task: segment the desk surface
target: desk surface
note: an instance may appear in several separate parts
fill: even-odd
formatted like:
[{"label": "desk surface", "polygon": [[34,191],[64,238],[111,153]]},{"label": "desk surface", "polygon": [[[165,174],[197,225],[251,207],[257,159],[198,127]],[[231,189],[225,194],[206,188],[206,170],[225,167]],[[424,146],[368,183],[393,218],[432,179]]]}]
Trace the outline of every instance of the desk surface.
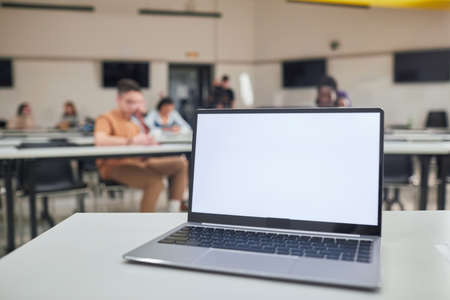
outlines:
[{"label": "desk surface", "polygon": [[[450,142],[424,141],[400,141],[386,140],[384,144],[384,152],[387,154],[428,154],[441,155],[450,154]],[[192,138],[186,137],[162,137],[157,140],[165,146],[171,145],[183,147],[191,147]],[[19,145],[23,142],[20,140],[15,139],[13,140],[0,140],[0,159],[7,159],[6,154],[14,152],[19,153],[12,148]],[[93,144],[93,137],[76,137],[69,139],[69,141],[80,146],[84,146],[87,150],[87,145]],[[47,140],[38,139],[34,139],[35,142],[44,142]],[[68,152],[74,152],[72,148]],[[37,153],[35,148],[32,152]],[[107,147],[111,149],[116,147]],[[10,154],[14,156],[19,154]],[[12,157],[16,159],[21,157]]]},{"label": "desk surface", "polygon": [[185,145],[182,144],[178,145],[168,145],[146,146],[115,146],[93,147],[92,146],[86,147],[71,147],[49,148],[35,148],[19,149],[11,147],[4,147],[0,148],[0,160],[24,159],[37,158],[53,158],[76,157],[87,157],[128,156],[133,156],[159,154],[178,153],[184,153],[191,152],[191,145]]},{"label": "desk surface", "polygon": [[186,221],[186,214],[155,213],[151,214],[117,213],[104,214],[98,213],[76,214],[0,260],[0,299],[119,299],[165,299],[169,298],[186,299],[252,299],[334,299],[450,299],[450,262],[436,250],[435,245],[450,241],[450,211],[429,211],[425,212],[388,212],[383,215],[382,262],[382,288],[377,292],[373,292],[248,278],[126,263],[120,255]]},{"label": "desk surface", "polygon": [[[30,137],[12,137],[0,138],[0,147],[16,147],[24,143],[44,143],[49,141],[54,137],[36,136]],[[181,134],[175,135],[160,135],[154,138],[160,143],[163,144],[185,144],[192,143],[192,134]],[[60,134],[59,138],[65,138],[69,142],[76,145],[81,146],[89,146],[94,144],[94,136],[66,135]]]},{"label": "desk surface", "polygon": [[419,155],[422,154],[437,155],[441,155],[450,154],[450,142],[424,141],[395,141],[385,140],[384,145],[384,154],[415,154]]}]

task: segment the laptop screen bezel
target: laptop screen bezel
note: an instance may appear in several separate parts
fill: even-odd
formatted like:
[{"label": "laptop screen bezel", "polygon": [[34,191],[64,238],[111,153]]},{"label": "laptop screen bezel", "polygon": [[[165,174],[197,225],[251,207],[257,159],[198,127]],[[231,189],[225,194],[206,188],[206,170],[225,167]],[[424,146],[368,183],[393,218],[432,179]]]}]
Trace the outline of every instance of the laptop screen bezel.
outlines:
[{"label": "laptop screen bezel", "polygon": [[[208,223],[227,225],[247,226],[261,228],[268,228],[292,230],[323,232],[345,234],[352,234],[381,236],[381,221],[383,173],[384,131],[384,113],[382,109],[378,108],[259,108],[257,109],[199,109],[195,111],[193,122],[193,136],[189,184],[190,189],[188,219],[189,222]],[[270,218],[243,216],[192,212],[193,183],[194,181],[197,123],[198,116],[202,114],[249,114],[270,113],[328,113],[332,114],[337,113],[378,113],[380,116],[379,151],[379,178],[378,201],[378,225],[368,225],[298,220]]]}]

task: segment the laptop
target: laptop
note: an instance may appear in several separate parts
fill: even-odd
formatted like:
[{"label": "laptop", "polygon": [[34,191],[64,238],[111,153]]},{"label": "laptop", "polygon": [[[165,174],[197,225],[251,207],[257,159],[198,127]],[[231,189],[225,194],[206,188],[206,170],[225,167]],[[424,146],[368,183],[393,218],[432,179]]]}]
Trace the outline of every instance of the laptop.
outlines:
[{"label": "laptop", "polygon": [[340,108],[312,109],[267,109],[199,110],[195,113],[191,167],[188,221],[164,234],[123,255],[126,260],[156,265],[265,278],[372,289],[380,287],[381,202],[383,175],[383,113],[381,109]]}]

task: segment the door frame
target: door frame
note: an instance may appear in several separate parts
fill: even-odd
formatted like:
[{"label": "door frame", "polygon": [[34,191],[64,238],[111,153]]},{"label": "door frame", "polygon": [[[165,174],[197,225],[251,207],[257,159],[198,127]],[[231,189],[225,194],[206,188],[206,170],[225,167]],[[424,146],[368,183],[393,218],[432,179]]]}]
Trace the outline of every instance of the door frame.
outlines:
[{"label": "door frame", "polygon": [[[178,63],[168,63],[168,71],[167,90],[170,94],[170,84],[171,68],[175,67],[186,68],[209,68],[209,72],[210,72],[208,80],[209,80],[208,85],[208,94],[209,94],[211,88],[213,83],[215,71],[215,64],[213,63],[180,63],[176,62]],[[201,107],[205,105],[204,101],[206,100],[209,95],[204,96],[203,93],[201,79],[199,83],[198,81],[198,87],[200,98],[202,103],[194,103],[195,107]]]}]

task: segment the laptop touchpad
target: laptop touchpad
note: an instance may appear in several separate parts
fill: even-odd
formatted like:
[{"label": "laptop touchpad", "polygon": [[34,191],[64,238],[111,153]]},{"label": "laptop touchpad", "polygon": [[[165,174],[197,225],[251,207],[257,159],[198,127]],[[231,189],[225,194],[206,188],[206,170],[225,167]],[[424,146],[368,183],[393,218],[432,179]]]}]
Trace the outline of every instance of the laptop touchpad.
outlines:
[{"label": "laptop touchpad", "polygon": [[196,260],[193,264],[201,266],[217,267],[221,269],[236,270],[252,270],[261,272],[280,273],[288,273],[293,264],[293,259],[286,257],[280,257],[255,253],[256,254],[246,253],[242,253],[223,250],[212,250],[207,253]]}]

